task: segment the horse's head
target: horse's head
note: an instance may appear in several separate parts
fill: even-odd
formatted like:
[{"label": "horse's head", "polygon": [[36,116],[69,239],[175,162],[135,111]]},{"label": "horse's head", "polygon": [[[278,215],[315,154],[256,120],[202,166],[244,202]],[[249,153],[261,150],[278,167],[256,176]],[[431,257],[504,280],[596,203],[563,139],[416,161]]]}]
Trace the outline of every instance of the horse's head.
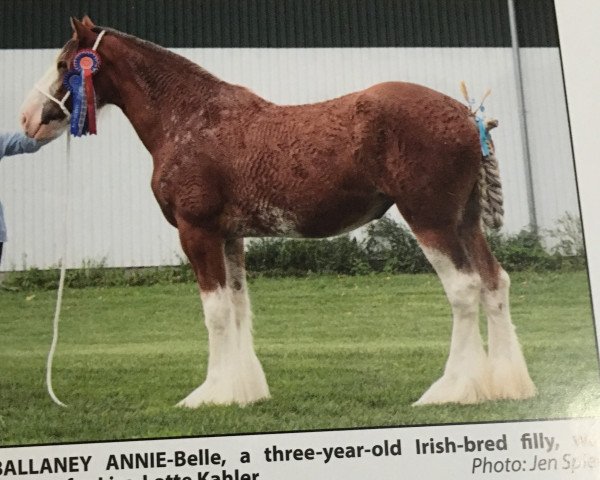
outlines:
[{"label": "horse's head", "polygon": [[[79,50],[93,47],[99,34],[98,30],[87,15],[82,21],[71,18],[71,23],[73,30],[73,36],[64,46],[44,75],[40,78],[26,98],[21,109],[21,125],[27,135],[38,140],[43,140],[55,138],[62,134],[69,124],[69,117],[72,110],[72,96],[67,96],[68,91],[64,84],[64,77],[72,67],[74,58]],[[96,96],[98,104],[102,105],[102,97],[96,87]]]}]

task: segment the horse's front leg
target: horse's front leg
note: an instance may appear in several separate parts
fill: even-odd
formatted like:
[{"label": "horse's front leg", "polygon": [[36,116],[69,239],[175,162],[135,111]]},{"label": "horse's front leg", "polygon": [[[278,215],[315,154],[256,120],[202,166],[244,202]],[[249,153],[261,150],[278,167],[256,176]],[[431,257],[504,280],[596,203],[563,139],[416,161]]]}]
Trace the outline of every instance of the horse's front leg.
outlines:
[{"label": "horse's front leg", "polygon": [[183,248],[191,263],[198,279],[209,343],[207,375],[205,381],[177,405],[194,408],[204,404],[246,404],[268,397],[268,390],[262,369],[254,353],[248,317],[247,332],[240,329],[241,324],[238,294],[234,294],[232,287],[234,282],[228,281],[227,272],[233,269],[226,264],[225,243],[221,237],[206,232],[195,227],[177,222]]},{"label": "horse's front leg", "polygon": [[244,382],[244,391],[246,398],[246,403],[270,397],[269,390],[262,367],[255,353],[253,341],[252,315],[246,280],[244,245],[243,238],[225,241],[225,261],[227,281],[227,285],[230,292],[234,307],[239,351]]}]

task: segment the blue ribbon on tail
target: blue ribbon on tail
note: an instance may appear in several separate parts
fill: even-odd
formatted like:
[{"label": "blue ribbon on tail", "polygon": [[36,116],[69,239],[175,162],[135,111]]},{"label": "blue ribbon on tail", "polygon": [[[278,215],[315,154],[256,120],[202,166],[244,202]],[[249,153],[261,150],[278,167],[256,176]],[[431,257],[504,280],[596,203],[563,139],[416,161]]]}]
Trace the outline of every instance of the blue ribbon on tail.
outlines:
[{"label": "blue ribbon on tail", "polygon": [[488,146],[489,134],[485,127],[483,119],[478,116],[475,118],[478,128],[481,147],[482,153],[484,157],[490,156],[490,151]]}]

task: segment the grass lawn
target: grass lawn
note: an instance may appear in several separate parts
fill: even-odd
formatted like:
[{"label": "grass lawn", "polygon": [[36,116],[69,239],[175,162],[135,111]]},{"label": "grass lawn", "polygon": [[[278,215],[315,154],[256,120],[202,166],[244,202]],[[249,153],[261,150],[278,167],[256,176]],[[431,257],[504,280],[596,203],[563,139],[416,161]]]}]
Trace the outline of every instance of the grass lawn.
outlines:
[{"label": "grass lawn", "polygon": [[451,325],[450,310],[438,280],[432,275],[416,275],[348,277],[317,277],[298,279],[255,279],[250,285],[255,317],[255,343],[270,385],[273,399],[246,407],[205,407],[192,411],[172,407],[202,382],[206,366],[207,342],[196,285],[188,284],[145,287],[93,288],[66,291],[54,372],[54,391],[70,408],[62,409],[53,404],[45,391],[45,361],[51,338],[55,292],[0,292],[0,444],[4,445],[243,432],[277,431],[549,418],[600,415],[600,383],[586,273],[512,274],[512,312],[539,395],[528,401],[500,401],[471,406],[454,405],[415,407],[410,406],[442,372],[448,349]]}]

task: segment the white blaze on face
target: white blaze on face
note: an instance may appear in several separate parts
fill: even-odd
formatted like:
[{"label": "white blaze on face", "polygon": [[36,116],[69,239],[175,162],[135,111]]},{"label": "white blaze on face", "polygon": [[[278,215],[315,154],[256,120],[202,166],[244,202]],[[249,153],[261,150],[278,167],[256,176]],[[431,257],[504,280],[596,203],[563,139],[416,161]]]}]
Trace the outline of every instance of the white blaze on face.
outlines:
[{"label": "white blaze on face", "polygon": [[57,55],[53,63],[44,74],[36,83],[37,88],[32,89],[22,104],[20,117],[23,130],[29,136],[41,140],[56,138],[64,131],[68,124],[68,118],[52,121],[48,124],[42,125],[42,112],[45,104],[52,101],[41,92],[44,92],[52,97],[60,87],[62,79],[57,68],[57,64],[59,55]]}]

